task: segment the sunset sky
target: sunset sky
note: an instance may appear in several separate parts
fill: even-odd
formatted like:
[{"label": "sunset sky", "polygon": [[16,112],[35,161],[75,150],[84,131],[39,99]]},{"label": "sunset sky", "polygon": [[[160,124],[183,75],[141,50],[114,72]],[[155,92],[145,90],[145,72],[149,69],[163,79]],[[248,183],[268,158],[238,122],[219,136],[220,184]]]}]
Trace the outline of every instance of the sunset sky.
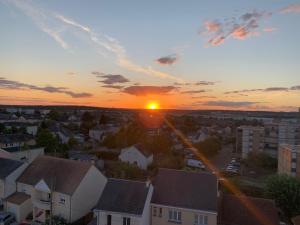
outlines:
[{"label": "sunset sky", "polygon": [[0,0],[0,104],[69,104],[111,107],[140,108],[154,101],[163,108],[192,109],[221,109],[294,111],[300,104],[300,1],[276,0],[227,1],[197,0],[166,0],[162,1],[130,0],[126,1],[118,0],[91,0],[87,1],[71,0],[32,1],[22,0]]}]

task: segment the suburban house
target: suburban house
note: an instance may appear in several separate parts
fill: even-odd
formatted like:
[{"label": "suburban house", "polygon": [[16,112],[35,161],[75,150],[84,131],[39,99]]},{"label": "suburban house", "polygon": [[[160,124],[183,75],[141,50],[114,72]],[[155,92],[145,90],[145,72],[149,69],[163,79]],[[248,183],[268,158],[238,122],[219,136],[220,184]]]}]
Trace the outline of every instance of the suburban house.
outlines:
[{"label": "suburban house", "polygon": [[[278,209],[277,209],[274,201],[269,199],[257,198],[241,196],[236,196],[229,194],[223,194],[220,198],[220,204],[218,216],[218,225],[263,225],[267,224],[274,225],[279,225],[280,223],[278,213]],[[257,215],[255,217],[246,206],[242,203],[241,199],[242,197],[243,202],[250,202],[257,209],[256,211]]]},{"label": "suburban house", "polygon": [[153,162],[153,154],[143,146],[141,144],[138,144],[122,149],[120,156],[119,154],[119,159],[124,162],[129,162],[127,163],[133,164],[137,166],[142,169],[146,170],[149,165]]},{"label": "suburban house", "polygon": [[0,205],[4,204],[3,203],[3,200],[12,194],[16,191],[16,180],[25,169],[27,165],[25,163],[15,160],[8,158],[2,158],[1,156],[0,161]]},{"label": "suburban house", "polygon": [[89,213],[96,204],[101,195],[107,180],[97,168],[90,163],[83,162],[46,156],[39,156],[32,162],[17,180],[17,192],[7,199],[7,206],[6,210],[20,216],[18,222],[22,220],[27,216],[26,213],[32,212],[34,221],[43,223],[49,218],[50,214],[64,218],[69,223],[73,222]]},{"label": "suburban house", "polygon": [[153,188],[150,182],[144,182],[127,180],[115,179],[109,179],[105,187],[101,197],[97,205],[94,210],[94,214],[97,219],[97,225],[150,225],[150,204],[153,192]]},{"label": "suburban house", "polygon": [[159,169],[158,173],[154,180],[154,193],[151,201],[152,221],[152,225],[171,225],[175,223],[180,224],[207,225],[217,225],[218,205],[218,184],[216,176],[207,172],[191,172],[167,169]]},{"label": "suburban house", "polygon": [[35,140],[33,136],[28,134],[3,134],[1,135],[0,136],[0,148],[7,150],[12,150],[16,149],[17,150],[26,145],[31,146],[29,145],[34,145],[36,144]]},{"label": "suburban house", "polygon": [[114,134],[118,132],[120,128],[118,127],[120,126],[114,126],[113,124],[109,124],[107,125],[98,125],[95,127],[89,130],[89,137],[94,140],[101,142],[110,134]]}]

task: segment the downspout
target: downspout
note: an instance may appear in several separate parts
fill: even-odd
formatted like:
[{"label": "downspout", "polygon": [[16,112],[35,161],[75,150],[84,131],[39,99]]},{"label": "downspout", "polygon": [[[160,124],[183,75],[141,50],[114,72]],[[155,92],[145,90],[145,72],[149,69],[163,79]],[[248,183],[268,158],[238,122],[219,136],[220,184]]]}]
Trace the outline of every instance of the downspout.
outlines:
[{"label": "downspout", "polygon": [[69,212],[70,210],[69,215],[69,223],[71,223],[71,218],[72,214],[71,216],[72,212],[71,214],[72,204],[72,196],[70,196],[70,208]]}]

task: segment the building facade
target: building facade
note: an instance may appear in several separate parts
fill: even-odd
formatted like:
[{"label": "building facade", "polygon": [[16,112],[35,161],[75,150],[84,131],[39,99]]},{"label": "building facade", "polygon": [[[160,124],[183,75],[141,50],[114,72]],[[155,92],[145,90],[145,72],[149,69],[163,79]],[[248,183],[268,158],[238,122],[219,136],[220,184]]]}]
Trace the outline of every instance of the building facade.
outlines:
[{"label": "building facade", "polygon": [[281,144],[279,147],[278,156],[278,173],[281,174],[285,174],[296,177],[300,177],[300,145]]}]

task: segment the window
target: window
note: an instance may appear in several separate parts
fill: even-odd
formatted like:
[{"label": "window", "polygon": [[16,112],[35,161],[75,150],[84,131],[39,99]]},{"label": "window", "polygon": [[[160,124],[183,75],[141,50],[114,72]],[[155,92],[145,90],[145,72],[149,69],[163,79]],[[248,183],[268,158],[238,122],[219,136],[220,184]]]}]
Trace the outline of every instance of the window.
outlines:
[{"label": "window", "polygon": [[112,216],[111,215],[107,215],[107,224],[105,225],[111,225],[111,220]]},{"label": "window", "polygon": [[159,208],[159,217],[162,217],[162,208]]},{"label": "window", "polygon": [[60,203],[63,204],[65,204],[65,199],[61,197],[60,199]]},{"label": "window", "polygon": [[156,217],[157,215],[157,208],[155,207],[153,207],[153,216]]},{"label": "window", "polygon": [[123,217],[123,225],[130,225],[130,218],[126,217]]},{"label": "window", "polygon": [[207,225],[208,223],[208,217],[205,215],[203,215],[195,214],[195,220],[194,225]]},{"label": "window", "polygon": [[172,222],[181,223],[181,212],[174,210],[169,210],[169,221]]}]

